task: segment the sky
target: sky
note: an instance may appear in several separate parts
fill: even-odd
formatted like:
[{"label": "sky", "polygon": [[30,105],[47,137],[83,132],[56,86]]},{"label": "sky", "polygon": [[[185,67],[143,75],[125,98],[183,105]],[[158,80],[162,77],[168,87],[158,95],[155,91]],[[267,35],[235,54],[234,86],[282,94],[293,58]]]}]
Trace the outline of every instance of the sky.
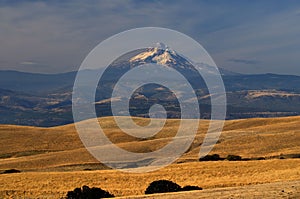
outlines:
[{"label": "sky", "polygon": [[229,0],[225,1],[219,0],[170,1],[140,0],[130,0],[118,1],[114,0],[100,1],[82,1],[78,0],[66,1],[44,1],[0,0],[0,70],[14,70],[39,73],[59,73],[77,70],[84,59],[90,51],[102,41],[115,34],[129,29],[143,27],[162,27],[172,29],[183,33],[193,38],[207,50],[218,66],[236,72],[253,74],[260,73],[270,73],[300,75],[300,1],[294,0],[281,1],[277,0]]}]

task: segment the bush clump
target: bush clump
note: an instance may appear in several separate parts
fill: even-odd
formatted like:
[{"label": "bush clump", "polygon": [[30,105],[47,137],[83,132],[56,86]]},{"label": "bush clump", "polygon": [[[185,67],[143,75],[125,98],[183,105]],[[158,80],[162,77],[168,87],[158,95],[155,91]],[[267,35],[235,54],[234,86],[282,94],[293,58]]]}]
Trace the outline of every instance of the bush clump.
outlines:
[{"label": "bush clump", "polygon": [[202,188],[197,186],[191,186],[189,185],[182,188],[181,186],[171,181],[167,180],[160,180],[150,183],[150,184],[147,188],[145,192],[145,194],[163,193],[170,192],[188,191],[197,190],[202,190]]},{"label": "bush clump", "polygon": [[241,161],[242,159],[242,157],[237,155],[229,155],[225,158],[229,161]]},{"label": "bush clump", "polygon": [[3,171],[2,174],[6,174],[15,173],[19,173],[22,171],[15,169],[10,169]]},{"label": "bush clump", "polygon": [[111,198],[115,196],[106,191],[101,189],[102,188],[95,188],[97,187],[89,188],[88,186],[84,186],[81,188],[76,188],[72,191],[69,191],[67,194],[66,199],[94,199],[107,198]]},{"label": "bush clump", "polygon": [[224,159],[220,158],[221,157],[217,154],[212,154],[214,155],[207,155],[199,159],[199,161],[217,161],[222,160]]},{"label": "bush clump", "polygon": [[177,192],[181,190],[181,187],[177,184],[171,181],[167,180],[159,180],[157,181],[153,181],[147,188],[145,192],[145,194],[161,193],[170,192]]},{"label": "bush clump", "polygon": [[267,158],[263,157],[256,157],[258,158],[254,158],[254,160],[265,160]]},{"label": "bush clump", "polygon": [[[290,155],[284,155],[288,158],[300,158],[300,154],[288,154]],[[283,155],[282,154],[282,156],[283,156]]]},{"label": "bush clump", "polygon": [[181,190],[182,191],[187,191],[198,190],[202,190],[202,188],[197,186],[193,186],[187,185],[188,186],[184,186]]}]

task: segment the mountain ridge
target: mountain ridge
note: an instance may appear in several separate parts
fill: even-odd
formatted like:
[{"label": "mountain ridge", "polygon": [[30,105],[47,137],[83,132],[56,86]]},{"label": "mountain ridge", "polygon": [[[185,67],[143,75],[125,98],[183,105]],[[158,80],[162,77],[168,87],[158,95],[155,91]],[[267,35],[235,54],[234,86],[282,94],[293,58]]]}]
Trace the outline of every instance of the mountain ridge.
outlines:
[{"label": "mountain ridge", "polygon": [[[31,73],[8,70],[0,71],[0,124],[14,124],[44,126],[54,126],[73,122],[72,115],[72,91],[77,71],[54,74],[49,74]],[[300,76],[294,75],[284,75],[267,73],[265,74],[240,74],[229,71],[225,73],[220,69],[227,94],[228,110],[226,119],[234,119],[254,117],[292,116],[300,114],[300,87]],[[174,68],[185,76],[196,92],[201,112],[202,118],[210,118],[210,97],[204,81],[200,76],[195,75],[196,70],[190,62],[165,46],[163,46],[166,50],[155,47],[143,49],[128,53],[118,58],[105,70],[97,88],[95,103],[96,110],[99,117],[108,116],[112,115],[110,107],[112,101],[119,103],[123,99],[111,99],[111,94],[115,84],[123,74],[132,68],[145,63],[160,63]],[[176,118],[180,117],[180,108],[176,102],[171,91],[158,85],[147,85],[144,87],[137,89],[130,100],[130,112],[133,116],[148,117],[149,108],[156,103],[163,105],[167,109],[169,118]],[[100,71],[88,70],[79,71],[88,76],[93,77]],[[285,91],[286,95],[273,94]],[[257,92],[257,97],[248,97]],[[206,70],[208,66],[201,66]],[[177,83],[179,87],[181,83]],[[263,96],[261,92],[265,93]]]}]

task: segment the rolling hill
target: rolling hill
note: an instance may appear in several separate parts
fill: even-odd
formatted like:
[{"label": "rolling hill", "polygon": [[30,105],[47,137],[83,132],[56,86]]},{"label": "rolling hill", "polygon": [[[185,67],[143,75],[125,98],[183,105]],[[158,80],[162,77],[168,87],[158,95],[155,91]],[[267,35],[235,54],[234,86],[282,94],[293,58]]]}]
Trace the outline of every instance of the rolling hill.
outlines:
[{"label": "rolling hill", "polygon": [[[208,125],[208,120],[201,120],[199,131],[190,149],[179,159],[171,165],[157,171],[143,174],[125,173],[119,171],[111,170],[94,159],[83,146],[76,132],[73,124],[48,128],[6,125],[0,125],[0,157],[0,170],[17,169],[22,173],[14,174],[0,174],[0,197],[24,194],[28,197],[42,197],[55,198],[62,197],[67,191],[83,185],[96,186],[106,189],[118,196],[142,194],[146,187],[151,181],[159,179],[168,179],[183,185],[197,185],[205,189],[275,182],[284,182],[292,180],[299,180],[300,161],[299,157],[300,137],[299,131],[300,117],[273,118],[265,119],[261,118],[236,120],[227,121],[219,141],[215,146],[211,154],[217,153],[222,157],[232,154],[253,159],[248,161],[238,161],[198,162],[199,148]],[[112,142],[127,150],[135,152],[147,152],[156,150],[167,144],[176,133],[177,119],[168,119],[164,128],[152,138],[146,139],[140,139],[129,136],[120,131],[111,117],[99,118],[99,122]],[[136,123],[143,125],[148,123],[147,119],[135,118]]]}]

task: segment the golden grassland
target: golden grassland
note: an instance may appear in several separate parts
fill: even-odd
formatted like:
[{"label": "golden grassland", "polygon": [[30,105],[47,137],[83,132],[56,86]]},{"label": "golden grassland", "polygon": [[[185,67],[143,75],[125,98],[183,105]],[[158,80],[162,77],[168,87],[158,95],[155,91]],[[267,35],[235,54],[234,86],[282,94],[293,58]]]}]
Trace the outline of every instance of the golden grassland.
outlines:
[{"label": "golden grassland", "polygon": [[56,198],[64,196],[68,190],[72,190],[76,187],[86,185],[100,187],[107,190],[117,196],[132,195],[138,195],[142,194],[149,184],[154,180],[165,179],[171,180],[181,185],[196,185],[204,188],[223,187],[238,186],[243,185],[281,181],[299,180],[300,170],[300,159],[292,159],[278,160],[274,160],[239,162],[230,162],[226,161],[218,162],[210,162],[174,164],[156,172],[141,174],[124,173],[119,171],[111,170],[85,171],[59,172],[28,172],[16,174],[2,174],[0,185],[2,196],[13,194],[21,195],[24,194],[28,197],[40,197],[44,196]]},{"label": "golden grassland", "polygon": [[209,162],[174,164],[158,171],[142,174],[136,174],[128,173],[112,170],[84,171],[58,172],[27,172],[16,174],[2,174],[0,184],[1,194],[2,198],[6,195],[17,195],[21,196],[24,194],[28,197],[40,197],[47,196],[47,198],[57,198],[62,197],[70,190],[84,185],[100,187],[112,193],[117,196],[134,195],[141,195],[152,181],[162,179],[172,180],[182,186],[189,185],[195,185],[205,188],[203,189],[218,187],[228,187],[252,184],[274,182],[282,181],[299,180],[300,172],[300,159],[291,159],[279,160],[275,160],[236,162],[223,161],[221,162]]},{"label": "golden grassland", "polygon": [[[49,128],[45,128],[5,125],[0,126],[0,170],[15,169],[21,170],[22,173],[0,175],[0,198],[15,196],[30,198],[59,198],[64,196],[66,192],[80,186],[84,185],[100,187],[109,191],[117,196],[132,195],[141,195],[151,181],[161,179],[171,180],[181,185],[195,185],[205,188],[224,187],[273,182],[281,181],[300,180],[300,159],[268,159],[268,157],[300,153],[300,117],[287,117],[285,118],[255,119],[248,119],[227,121],[218,143],[215,146],[211,154],[216,153],[224,157],[230,154],[239,155],[245,158],[266,157],[268,160],[252,161],[243,161],[231,162],[227,161],[209,162],[198,162],[198,153],[209,122],[201,119],[198,132],[190,149],[175,163],[158,171],[141,174],[126,173],[108,169],[96,161],[86,150],[80,140],[73,124]],[[176,133],[179,122],[178,120],[167,120],[165,127],[153,137],[148,139],[140,139],[132,137],[120,131],[112,117],[98,119],[99,123],[112,142],[127,150],[135,152],[147,152],[157,150],[169,142]],[[133,118],[137,123],[144,126],[148,124],[149,119]],[[93,169],[87,172],[83,169]]]},{"label": "golden grassland", "polygon": [[209,198],[218,199],[241,198],[249,198],[254,199],[261,198],[266,199],[283,198],[296,199],[300,198],[300,181],[285,181],[283,182],[276,182],[261,184],[254,184],[241,186],[227,187],[216,188],[206,189],[199,191],[180,192],[170,193],[164,193],[145,195],[140,195],[119,197],[119,199],[176,199],[180,198],[199,199],[205,199]]}]

